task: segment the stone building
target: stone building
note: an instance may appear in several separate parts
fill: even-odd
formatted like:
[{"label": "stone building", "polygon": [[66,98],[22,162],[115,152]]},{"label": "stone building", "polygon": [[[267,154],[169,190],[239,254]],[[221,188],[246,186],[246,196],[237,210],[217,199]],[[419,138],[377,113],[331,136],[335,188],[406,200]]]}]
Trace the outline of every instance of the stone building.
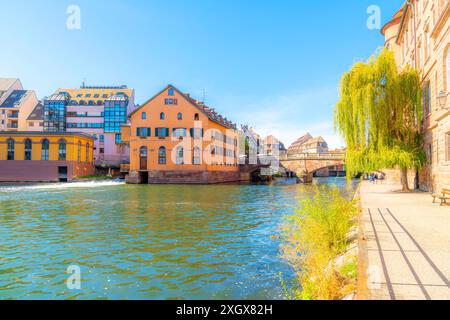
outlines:
[{"label": "stone building", "polygon": [[327,153],[329,150],[327,142],[320,136],[315,138],[314,139],[310,133],[306,133],[306,134],[302,136],[293,143],[288,149],[289,153]]},{"label": "stone building", "polygon": [[[449,0],[412,0],[406,2],[403,6],[383,28],[382,33],[385,37],[385,46],[394,52],[396,61],[400,69],[404,68],[409,65],[417,69],[420,73],[423,90],[423,110],[424,148],[427,155],[427,163],[419,174],[418,184],[422,190],[433,191],[439,191],[442,187],[450,187],[450,100],[448,96],[450,92],[450,23],[449,19],[450,13]],[[414,183],[415,172],[409,173],[410,183]],[[399,179],[399,175],[395,175],[395,179]]]}]

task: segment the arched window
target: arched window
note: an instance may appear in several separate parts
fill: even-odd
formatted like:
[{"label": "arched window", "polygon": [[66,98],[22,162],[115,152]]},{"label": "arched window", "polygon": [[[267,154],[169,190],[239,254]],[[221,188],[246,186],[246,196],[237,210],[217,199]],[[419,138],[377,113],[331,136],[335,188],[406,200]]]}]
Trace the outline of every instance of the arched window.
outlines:
[{"label": "arched window", "polygon": [[32,141],[30,139],[26,139],[25,142],[25,150],[24,159],[28,161],[31,160],[32,160]]},{"label": "arched window", "polygon": [[59,144],[59,153],[58,160],[61,161],[65,161],[66,159],[66,142],[64,141],[60,141]]},{"label": "arched window", "polygon": [[199,115],[197,112],[194,117],[194,121],[199,121],[200,119],[199,120]]},{"label": "arched window", "polygon": [[88,163],[90,162],[89,159],[90,150],[89,152],[90,147],[90,144],[88,143],[87,142],[86,147],[85,162]]},{"label": "arched window", "polygon": [[166,149],[165,147],[161,147],[159,148],[158,157],[158,163],[163,165],[167,163],[167,156]]},{"label": "arched window", "polygon": [[78,145],[77,156],[77,160],[79,164],[81,161],[81,143],[79,140]]},{"label": "arched window", "polygon": [[194,147],[193,154],[193,164],[196,165],[200,165],[201,163],[201,149],[198,147]]},{"label": "arched window", "polygon": [[80,100],[79,103],[79,105],[83,106],[87,104],[86,103],[84,100]]},{"label": "arched window", "polygon": [[48,139],[44,139],[42,142],[42,146],[41,159],[46,161],[49,160],[49,145],[50,147],[49,141]]},{"label": "arched window", "polygon": [[179,165],[183,165],[184,163],[184,151],[183,147],[179,146],[176,149],[176,164]]},{"label": "arched window", "polygon": [[177,118],[178,120],[182,120],[183,118],[182,113],[178,113]]},{"label": "arched window", "polygon": [[163,111],[160,115],[160,120],[164,120],[165,118],[165,114]]},{"label": "arched window", "polygon": [[8,139],[7,144],[7,160],[14,160],[15,145],[15,141],[12,139]]}]

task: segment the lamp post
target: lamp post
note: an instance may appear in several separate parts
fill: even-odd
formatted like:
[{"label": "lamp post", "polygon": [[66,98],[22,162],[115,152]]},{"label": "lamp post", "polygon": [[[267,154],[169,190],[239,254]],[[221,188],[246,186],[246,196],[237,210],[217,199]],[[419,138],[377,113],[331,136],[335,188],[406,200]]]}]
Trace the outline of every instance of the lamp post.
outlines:
[{"label": "lamp post", "polygon": [[447,101],[447,96],[448,96],[446,92],[445,91],[441,91],[437,97],[437,102],[440,108],[445,108]]}]

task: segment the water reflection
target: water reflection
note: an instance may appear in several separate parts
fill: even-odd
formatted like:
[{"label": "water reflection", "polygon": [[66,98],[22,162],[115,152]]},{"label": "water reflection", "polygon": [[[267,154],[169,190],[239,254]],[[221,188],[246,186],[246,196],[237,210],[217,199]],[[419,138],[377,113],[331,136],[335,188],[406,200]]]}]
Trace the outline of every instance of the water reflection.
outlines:
[{"label": "water reflection", "polygon": [[[288,282],[293,276],[292,268],[279,256],[280,238],[280,225],[285,215],[292,213],[299,200],[312,195],[313,187],[300,185],[291,180],[267,185],[254,186],[242,185],[198,186],[164,185],[160,186],[129,186],[121,184],[69,187],[0,187],[0,298],[61,299],[233,299],[283,299],[278,276],[281,271]],[[67,278],[66,269],[71,264],[80,265],[82,272],[82,290],[70,292],[64,284]],[[347,187],[344,179],[316,180],[317,184],[337,184],[343,191]]]}]

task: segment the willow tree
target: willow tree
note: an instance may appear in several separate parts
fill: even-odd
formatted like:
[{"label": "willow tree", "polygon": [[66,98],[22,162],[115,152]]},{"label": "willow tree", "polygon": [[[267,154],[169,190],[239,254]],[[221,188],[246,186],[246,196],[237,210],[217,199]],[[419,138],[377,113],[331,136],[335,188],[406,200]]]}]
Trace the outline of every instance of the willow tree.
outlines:
[{"label": "willow tree", "polygon": [[426,159],[422,146],[422,113],[420,80],[418,72],[408,66],[400,72],[397,66],[392,52],[385,49],[377,55],[372,56],[367,62],[359,62],[354,65],[351,70],[343,75],[340,85],[340,99],[335,108],[335,127],[346,141],[347,147],[346,165],[349,176],[359,173],[366,173],[375,171],[385,168],[400,168],[402,180],[403,190],[409,191],[407,175],[408,169],[418,169],[422,166]]}]

